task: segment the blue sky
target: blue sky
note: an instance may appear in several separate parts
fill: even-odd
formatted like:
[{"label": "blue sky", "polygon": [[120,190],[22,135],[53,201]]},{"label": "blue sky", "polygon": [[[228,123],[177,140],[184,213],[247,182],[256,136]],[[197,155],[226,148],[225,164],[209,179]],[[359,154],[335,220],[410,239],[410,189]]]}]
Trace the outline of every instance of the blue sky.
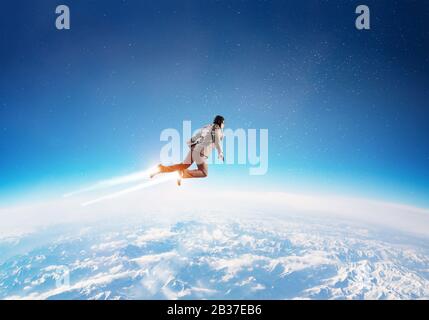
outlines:
[{"label": "blue sky", "polygon": [[364,1],[371,8],[371,31],[357,31],[354,26],[355,9],[359,1],[64,1],[71,8],[71,31],[57,31],[54,26],[56,1],[7,1],[0,12],[0,198],[4,201],[62,191],[80,184],[145,168],[156,162],[162,145],[158,136],[164,128],[181,128],[182,120],[191,120],[196,127],[209,122],[215,114],[224,114],[230,128],[269,128],[270,173],[262,177],[248,176],[246,168],[238,166],[212,168],[208,183],[292,190],[296,187],[303,191],[309,188],[352,193],[427,206],[429,197],[428,87],[429,7],[422,1]]}]

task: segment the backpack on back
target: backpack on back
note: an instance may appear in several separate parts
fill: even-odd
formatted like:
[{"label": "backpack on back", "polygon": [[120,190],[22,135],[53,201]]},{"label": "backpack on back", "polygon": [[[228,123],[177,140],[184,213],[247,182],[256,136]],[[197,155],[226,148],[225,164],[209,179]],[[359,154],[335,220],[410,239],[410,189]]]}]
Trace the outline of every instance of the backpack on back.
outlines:
[{"label": "backpack on back", "polygon": [[215,140],[215,133],[216,127],[213,123],[208,125],[204,126],[196,135],[192,137],[190,141],[189,146],[192,147],[201,143],[206,140],[209,134],[210,136],[211,134],[211,142],[212,144]]}]

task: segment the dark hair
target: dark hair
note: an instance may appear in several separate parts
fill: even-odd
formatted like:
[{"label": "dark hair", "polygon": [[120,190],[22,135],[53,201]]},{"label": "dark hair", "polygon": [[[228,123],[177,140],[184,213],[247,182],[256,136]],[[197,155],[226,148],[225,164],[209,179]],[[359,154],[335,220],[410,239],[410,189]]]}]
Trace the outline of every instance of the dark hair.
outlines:
[{"label": "dark hair", "polygon": [[219,115],[217,115],[214,119],[213,123],[216,124],[220,127],[221,125],[224,121],[224,117]]}]

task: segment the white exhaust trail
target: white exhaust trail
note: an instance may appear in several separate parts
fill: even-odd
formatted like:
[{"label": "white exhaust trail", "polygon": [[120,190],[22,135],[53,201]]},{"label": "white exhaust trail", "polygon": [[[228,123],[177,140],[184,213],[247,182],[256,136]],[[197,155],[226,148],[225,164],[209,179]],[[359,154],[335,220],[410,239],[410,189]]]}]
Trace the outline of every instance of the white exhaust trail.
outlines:
[{"label": "white exhaust trail", "polygon": [[150,174],[158,168],[153,166],[152,168],[142,171],[127,175],[109,179],[100,181],[97,183],[91,186],[72,192],[62,195],[66,198],[83,193],[111,187],[138,181],[148,179]]},{"label": "white exhaust trail", "polygon": [[142,183],[137,185],[117,192],[100,197],[96,199],[92,200],[82,203],[82,206],[87,206],[106,200],[111,199],[139,190],[168,181],[172,180],[177,179],[177,176],[173,175],[166,175],[166,176],[158,178],[158,179],[151,181]]}]

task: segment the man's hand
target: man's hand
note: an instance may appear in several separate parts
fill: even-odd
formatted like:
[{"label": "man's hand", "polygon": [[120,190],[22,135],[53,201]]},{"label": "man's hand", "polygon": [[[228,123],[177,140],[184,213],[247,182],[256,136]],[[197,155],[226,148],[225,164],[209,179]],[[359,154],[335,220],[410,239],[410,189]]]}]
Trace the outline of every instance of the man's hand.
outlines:
[{"label": "man's hand", "polygon": [[218,158],[224,162],[225,160],[224,161],[224,157],[223,153],[219,153],[221,154],[218,154]]}]

